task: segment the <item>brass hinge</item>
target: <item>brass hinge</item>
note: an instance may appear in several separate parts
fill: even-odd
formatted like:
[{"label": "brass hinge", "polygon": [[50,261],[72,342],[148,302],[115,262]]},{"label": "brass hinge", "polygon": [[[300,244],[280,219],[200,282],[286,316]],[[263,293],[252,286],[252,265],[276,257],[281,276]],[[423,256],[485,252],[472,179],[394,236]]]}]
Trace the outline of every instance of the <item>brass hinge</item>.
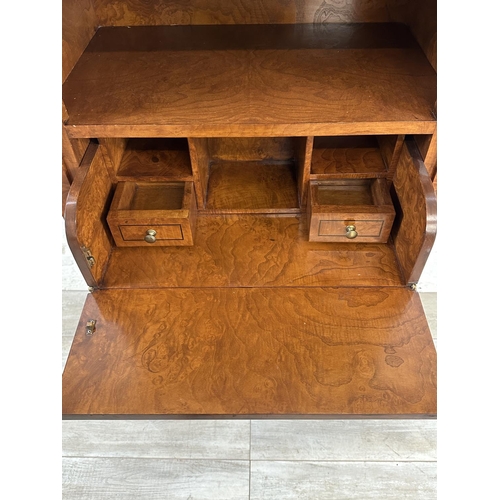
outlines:
[{"label": "brass hinge", "polygon": [[86,335],[93,335],[94,331],[95,333],[96,324],[96,320],[89,320],[86,324]]},{"label": "brass hinge", "polygon": [[92,254],[90,250],[91,249],[86,248],[88,247],[82,246],[81,249],[87,261],[89,268],[92,268],[95,264],[95,259]]},{"label": "brass hinge", "polygon": [[417,283],[410,283],[408,284],[409,288],[413,291],[416,291],[417,289]]}]

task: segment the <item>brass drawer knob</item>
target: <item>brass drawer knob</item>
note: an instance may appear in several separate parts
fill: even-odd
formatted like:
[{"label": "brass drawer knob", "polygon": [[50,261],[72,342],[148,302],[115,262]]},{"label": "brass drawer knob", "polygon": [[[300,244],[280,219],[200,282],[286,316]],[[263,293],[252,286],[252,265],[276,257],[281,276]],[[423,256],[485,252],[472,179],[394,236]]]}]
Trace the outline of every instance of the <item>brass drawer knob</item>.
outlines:
[{"label": "brass drawer knob", "polygon": [[357,237],[358,235],[356,228],[354,225],[349,225],[347,226],[346,227],[346,237],[349,239],[353,239]]},{"label": "brass drawer knob", "polygon": [[144,240],[149,243],[154,243],[156,240],[156,231],[152,229],[150,229],[146,231],[146,236],[145,234]]}]

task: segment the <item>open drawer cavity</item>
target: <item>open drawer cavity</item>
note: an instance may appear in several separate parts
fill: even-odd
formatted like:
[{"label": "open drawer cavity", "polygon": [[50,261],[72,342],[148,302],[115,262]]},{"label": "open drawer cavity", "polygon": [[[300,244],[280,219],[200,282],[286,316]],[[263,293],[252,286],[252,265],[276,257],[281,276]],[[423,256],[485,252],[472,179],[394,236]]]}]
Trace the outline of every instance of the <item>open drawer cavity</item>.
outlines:
[{"label": "open drawer cavity", "polygon": [[311,182],[308,212],[309,218],[309,240],[323,242],[359,242],[386,243],[390,234],[395,212],[385,179],[345,179],[319,182]]},{"label": "open drawer cavity", "polygon": [[107,217],[107,221],[114,239],[117,246],[193,246],[194,220],[196,209],[192,182],[119,182]]},{"label": "open drawer cavity", "polygon": [[404,139],[404,135],[388,135],[381,136],[315,137],[312,150],[311,171],[311,180],[321,180],[335,178],[392,178],[401,150]]}]

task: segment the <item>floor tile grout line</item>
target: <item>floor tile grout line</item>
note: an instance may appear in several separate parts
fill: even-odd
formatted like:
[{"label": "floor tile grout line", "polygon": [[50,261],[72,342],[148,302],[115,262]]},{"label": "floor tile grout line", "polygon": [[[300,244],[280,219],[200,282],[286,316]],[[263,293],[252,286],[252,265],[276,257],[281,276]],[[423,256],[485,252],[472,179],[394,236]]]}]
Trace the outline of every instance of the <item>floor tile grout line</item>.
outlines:
[{"label": "floor tile grout line", "polygon": [[408,460],[403,459],[395,460],[368,460],[358,459],[360,460],[350,459],[345,460],[339,459],[309,459],[252,459],[252,462],[292,462],[290,463],[299,462],[306,462],[339,463],[437,463],[437,459],[433,460]]},{"label": "floor tile grout line", "polygon": [[119,459],[142,460],[164,460],[187,461],[222,461],[243,462],[247,462],[251,465],[252,462],[288,462],[293,463],[297,462],[302,463],[309,463],[313,462],[318,463],[361,463],[365,464],[374,463],[437,463],[437,460],[406,460],[402,459],[398,460],[358,460],[348,459],[348,460],[322,459],[250,459],[252,460],[239,458],[187,458],[165,457],[126,456],[100,456],[78,455],[62,455],[62,458],[71,459]]},{"label": "floor tile grout line", "polygon": [[147,460],[162,460],[185,461],[204,461],[208,462],[213,461],[221,461],[228,462],[226,461],[246,463],[251,461],[247,459],[243,458],[215,458],[217,457],[209,458],[182,458],[157,456],[153,457],[149,456],[106,456],[84,455],[62,455],[62,459],[94,459],[98,460],[101,459],[114,459]]},{"label": "floor tile grout line", "polygon": [[253,421],[254,420],[250,419],[249,436],[249,457],[248,455],[249,461],[249,478],[248,489],[249,487],[248,494],[248,499],[250,500],[251,498],[251,483],[252,463],[252,425]]}]

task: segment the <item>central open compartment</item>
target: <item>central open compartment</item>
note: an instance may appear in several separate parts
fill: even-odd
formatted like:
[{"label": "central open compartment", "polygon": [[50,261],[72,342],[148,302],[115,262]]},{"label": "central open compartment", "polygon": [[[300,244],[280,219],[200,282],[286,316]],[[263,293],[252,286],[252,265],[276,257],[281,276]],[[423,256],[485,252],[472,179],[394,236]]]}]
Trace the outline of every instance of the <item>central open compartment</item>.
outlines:
[{"label": "central open compartment", "polygon": [[205,212],[222,214],[249,213],[269,214],[278,213],[300,213],[300,194],[303,189],[302,180],[304,169],[303,158],[305,154],[306,142],[305,138],[280,137],[241,138],[213,138],[202,140],[196,140],[195,148],[203,150],[202,159],[207,164],[208,180],[204,208]]}]

